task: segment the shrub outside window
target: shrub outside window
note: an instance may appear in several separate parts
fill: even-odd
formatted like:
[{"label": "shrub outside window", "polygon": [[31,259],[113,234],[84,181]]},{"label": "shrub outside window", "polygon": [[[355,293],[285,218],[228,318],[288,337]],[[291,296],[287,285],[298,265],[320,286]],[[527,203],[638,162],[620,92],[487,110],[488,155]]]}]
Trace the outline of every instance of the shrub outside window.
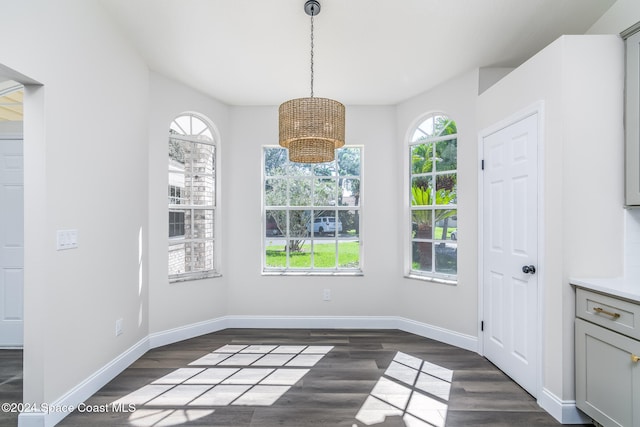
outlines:
[{"label": "shrub outside window", "polygon": [[211,127],[203,119],[193,114],[186,114],[175,118],[170,127],[168,149],[168,179],[169,241],[168,250],[169,254],[168,273],[170,282],[216,276],[215,248],[216,188],[216,144]]},{"label": "shrub outside window", "polygon": [[286,149],[278,147],[264,147],[263,156],[263,273],[361,273],[361,247],[360,236],[361,194],[362,187],[361,170],[362,147],[349,146],[336,150],[336,161],[316,164],[305,164],[289,162]]},{"label": "shrub outside window", "polygon": [[411,218],[411,263],[409,269],[409,276],[420,276],[454,282],[457,278],[457,243],[458,237],[457,216],[457,129],[455,121],[442,114],[431,114],[421,121],[414,131],[409,144],[410,185],[409,194]]}]

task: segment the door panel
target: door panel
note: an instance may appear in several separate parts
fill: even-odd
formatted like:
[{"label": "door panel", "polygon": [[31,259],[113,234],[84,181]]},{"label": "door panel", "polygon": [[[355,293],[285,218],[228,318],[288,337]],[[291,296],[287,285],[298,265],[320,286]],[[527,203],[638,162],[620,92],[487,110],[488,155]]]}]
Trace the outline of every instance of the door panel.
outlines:
[{"label": "door panel", "polygon": [[23,346],[23,296],[24,228],[24,219],[23,164],[22,141],[17,139],[0,139],[0,347],[12,347]]},{"label": "door panel", "polygon": [[483,149],[485,164],[483,179],[483,271],[484,331],[483,340],[485,356],[535,397],[537,390],[537,330],[538,324],[537,275],[523,272],[522,267],[537,264],[537,113],[514,123],[490,135],[483,137]]}]

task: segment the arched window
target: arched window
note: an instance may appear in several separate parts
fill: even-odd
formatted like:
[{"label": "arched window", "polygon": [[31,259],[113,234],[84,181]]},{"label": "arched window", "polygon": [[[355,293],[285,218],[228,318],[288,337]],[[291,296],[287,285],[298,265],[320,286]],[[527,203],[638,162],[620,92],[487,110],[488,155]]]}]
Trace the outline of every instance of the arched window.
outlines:
[{"label": "arched window", "polygon": [[197,279],[217,275],[215,246],[216,202],[216,164],[217,144],[212,127],[203,117],[189,113],[177,117],[171,124],[169,132],[168,153],[168,220],[169,256],[168,273],[170,281]]},{"label": "arched window", "polygon": [[409,275],[455,281],[457,277],[457,241],[458,237],[457,218],[457,129],[455,121],[441,113],[433,113],[422,119],[410,135],[409,148],[410,185],[409,192],[411,226],[410,231],[411,253],[409,270]]}]

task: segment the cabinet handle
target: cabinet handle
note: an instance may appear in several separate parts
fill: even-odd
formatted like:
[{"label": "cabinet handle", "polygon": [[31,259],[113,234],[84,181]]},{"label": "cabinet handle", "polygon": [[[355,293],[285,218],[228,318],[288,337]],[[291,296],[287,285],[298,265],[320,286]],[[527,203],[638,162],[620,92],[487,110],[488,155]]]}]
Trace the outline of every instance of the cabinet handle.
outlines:
[{"label": "cabinet handle", "polygon": [[594,311],[598,313],[607,315],[613,317],[614,319],[618,319],[620,316],[620,314],[607,311],[600,307],[594,307],[593,310]]},{"label": "cabinet handle", "polygon": [[634,355],[636,354],[631,354],[631,361],[635,363],[639,362],[640,360],[640,356]]}]

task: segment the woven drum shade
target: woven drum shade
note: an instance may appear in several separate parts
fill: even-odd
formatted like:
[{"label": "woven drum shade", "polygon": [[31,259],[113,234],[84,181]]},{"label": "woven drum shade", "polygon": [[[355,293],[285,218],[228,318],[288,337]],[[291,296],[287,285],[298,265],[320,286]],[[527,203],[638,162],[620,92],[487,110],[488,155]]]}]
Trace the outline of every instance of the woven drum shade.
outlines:
[{"label": "woven drum shade", "polygon": [[309,97],[289,100],[279,106],[279,143],[282,147],[289,148],[289,161],[303,163],[317,163],[333,161],[335,157],[335,149],[342,147],[345,143],[345,107],[340,102],[326,98]]}]

